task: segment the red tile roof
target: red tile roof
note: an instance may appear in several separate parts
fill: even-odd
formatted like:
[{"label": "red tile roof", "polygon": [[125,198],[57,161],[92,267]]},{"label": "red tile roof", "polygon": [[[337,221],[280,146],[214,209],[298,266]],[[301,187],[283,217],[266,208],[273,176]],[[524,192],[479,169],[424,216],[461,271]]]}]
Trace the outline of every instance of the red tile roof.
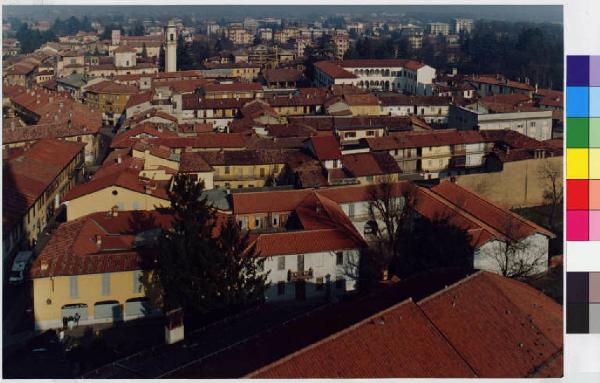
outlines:
[{"label": "red tile roof", "polygon": [[354,74],[344,69],[336,63],[328,61],[319,61],[314,64],[315,68],[316,68],[334,79],[339,78],[358,78]]},{"label": "red tile roof", "polygon": [[258,83],[232,83],[230,84],[206,84],[203,88],[206,93],[219,92],[244,92],[248,91],[259,92],[263,90],[262,85]]},{"label": "red tile roof", "polygon": [[342,155],[337,140],[332,136],[317,136],[311,137],[309,141],[311,145],[315,155],[319,161],[323,161],[330,160],[341,159]]},{"label": "red tile roof", "polygon": [[107,188],[116,187],[121,187],[142,194],[147,194],[146,186],[150,186],[150,194],[154,197],[167,201],[169,197],[167,193],[170,181],[160,181],[143,179],[139,175],[140,169],[131,168],[127,162],[123,162],[120,164],[112,164],[114,171],[107,172],[99,172],[88,182],[78,185],[65,194],[63,198],[66,202]]},{"label": "red tile roof", "polygon": [[486,272],[480,272],[420,302],[419,306],[436,327],[475,371],[478,377],[499,378],[512,378],[525,377],[554,357],[556,353],[562,352],[562,310],[560,306],[542,293],[523,283]]},{"label": "red tile roof", "polygon": [[20,155],[4,161],[3,166],[3,181],[2,185],[3,195],[3,232],[5,233],[18,224],[23,217],[33,205],[45,192],[52,184],[63,170],[67,166],[74,160],[77,155],[83,151],[85,144],[76,142],[57,140],[43,140],[36,143],[29,149]]},{"label": "red tile roof", "polygon": [[[541,376],[562,377],[562,307],[533,288],[522,283],[485,272],[479,272],[415,303],[408,300],[377,312],[363,320],[262,367],[247,376],[253,378],[382,378],[396,377],[425,378],[476,377],[485,378]],[[301,324],[312,320],[308,316],[274,330],[273,338],[266,335],[242,347],[248,350],[253,344],[285,338],[288,330],[298,331]],[[316,315],[318,320],[327,322],[336,310],[335,306]],[[367,306],[367,302],[378,299],[385,294],[381,293],[365,301],[352,303]],[[557,339],[553,333],[560,333]]]},{"label": "red tile roof", "polygon": [[302,77],[302,72],[296,69],[288,68],[278,68],[274,69],[266,69],[262,72],[265,79],[267,83],[286,82],[294,82],[299,81]]},{"label": "red tile roof", "polygon": [[469,144],[487,142],[479,131],[433,130],[435,131],[417,132],[398,132],[391,136],[378,137],[372,138],[366,138],[365,140],[370,149],[374,151],[387,151],[396,149],[444,146],[462,144]]},{"label": "red tile roof", "polygon": [[537,233],[553,238],[557,237],[553,233],[509,210],[503,208],[460,186],[455,183],[448,181],[442,181],[439,185],[435,186],[431,190],[465,211],[494,228],[505,236],[518,241]]},{"label": "red tile roof", "polygon": [[111,143],[111,148],[131,148],[139,141],[143,139],[148,139],[152,140],[161,138],[172,137],[177,137],[177,134],[167,129],[159,130],[149,124],[140,124],[114,137]]},{"label": "red tile roof", "polygon": [[353,68],[370,67],[374,68],[391,67],[401,67],[413,70],[416,70],[420,68],[425,66],[426,64],[417,61],[406,59],[350,59],[348,60],[343,60],[338,62],[341,67],[348,68]]},{"label": "red tile roof", "polygon": [[134,85],[123,84],[114,82],[109,80],[104,80],[106,81],[99,82],[86,87],[85,90],[87,92],[107,94],[126,94],[133,95],[139,93],[138,87]]},{"label": "red tile roof", "polygon": [[316,230],[306,230],[264,234],[260,234],[255,242],[255,246],[258,256],[265,257],[293,254],[301,254],[351,249],[358,249],[363,245],[352,238],[344,231],[335,229],[318,229]]},{"label": "red tile roof", "polygon": [[183,152],[180,159],[179,172],[183,173],[190,172],[210,172],[214,169],[208,164],[204,158],[201,153],[195,152]]},{"label": "red tile roof", "polygon": [[140,104],[151,101],[153,96],[153,92],[151,91],[145,91],[147,92],[138,93],[131,96],[130,97],[127,102],[125,108],[127,109]]},{"label": "red tile roof", "polygon": [[[33,278],[41,278],[55,276],[76,275],[149,269],[152,264],[152,260],[156,253],[155,247],[145,247],[140,243],[136,243],[136,234],[160,228],[165,229],[171,225],[171,216],[157,211],[119,211],[117,216],[112,216],[110,212],[102,212],[94,213],[60,225],[31,267],[29,275]],[[102,242],[99,246],[96,241],[96,236],[100,236]]]},{"label": "red tile roof", "polygon": [[341,160],[343,165],[350,173],[356,177],[372,176],[377,175],[391,175],[401,173],[401,170],[396,161],[392,158],[390,154],[386,152],[377,153],[372,152],[370,153],[357,153],[344,155]]}]

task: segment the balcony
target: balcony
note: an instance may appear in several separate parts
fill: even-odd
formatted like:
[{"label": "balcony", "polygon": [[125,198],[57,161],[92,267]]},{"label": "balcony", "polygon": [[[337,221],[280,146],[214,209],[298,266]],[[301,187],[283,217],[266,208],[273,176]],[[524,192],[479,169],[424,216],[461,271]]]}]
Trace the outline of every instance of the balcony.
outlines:
[{"label": "balcony", "polygon": [[314,273],[312,268],[311,268],[307,271],[299,271],[293,272],[290,270],[288,270],[288,282],[292,282],[308,280],[312,279],[314,277]]}]

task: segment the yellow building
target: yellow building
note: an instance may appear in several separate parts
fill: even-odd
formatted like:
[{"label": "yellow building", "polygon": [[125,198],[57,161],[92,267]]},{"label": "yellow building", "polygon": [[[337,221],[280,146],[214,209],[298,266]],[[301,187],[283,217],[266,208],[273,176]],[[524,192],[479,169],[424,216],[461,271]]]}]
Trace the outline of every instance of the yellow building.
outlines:
[{"label": "yellow building", "polygon": [[57,140],[42,140],[35,144],[23,154],[9,159],[5,161],[3,175],[3,262],[5,267],[10,257],[24,242],[28,245],[32,246],[54,212],[59,206],[62,196],[73,187],[81,171],[84,159],[84,144]]},{"label": "yellow building", "polygon": [[139,89],[135,86],[118,83],[106,80],[92,85],[85,89],[85,103],[89,106],[101,112],[104,122],[109,124],[114,125],[120,120],[125,111],[128,100],[133,95],[139,93]]},{"label": "yellow building", "polygon": [[208,152],[203,152],[202,156],[207,163],[214,169],[214,188],[224,187],[227,188],[250,188],[267,186],[274,183],[282,173],[286,163],[285,154],[278,150],[265,150],[257,151],[244,150],[240,151]]},{"label": "yellow building", "polygon": [[[33,280],[33,306],[36,330],[62,327],[69,317],[79,316],[79,325],[131,320],[160,314],[159,303],[155,294],[156,289],[147,283],[152,261],[156,255],[156,245],[161,231],[170,225],[171,220],[168,215],[157,212],[112,211],[96,213],[61,225],[31,266],[30,275]],[[133,221],[136,229],[131,229]]]},{"label": "yellow building", "polygon": [[132,159],[129,159],[102,169],[88,182],[77,186],[64,196],[65,204],[67,208],[67,220],[70,221],[89,214],[102,211],[108,211],[116,207],[119,210],[135,210],[146,211],[153,210],[157,207],[168,207],[170,203],[167,193],[171,180],[151,180],[140,176],[141,166],[131,166]]}]

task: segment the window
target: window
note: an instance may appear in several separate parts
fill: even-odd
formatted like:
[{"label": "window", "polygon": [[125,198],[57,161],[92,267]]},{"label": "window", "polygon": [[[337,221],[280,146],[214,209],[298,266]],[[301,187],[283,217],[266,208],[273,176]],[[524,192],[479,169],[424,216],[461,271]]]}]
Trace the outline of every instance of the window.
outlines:
[{"label": "window", "polygon": [[355,207],[354,203],[350,203],[348,206],[348,216],[351,218],[353,218],[355,214]]},{"label": "window", "polygon": [[317,279],[316,277],[316,282],[315,289],[318,291],[323,291],[324,288],[323,277],[318,277]]},{"label": "window", "polygon": [[336,252],[336,265],[343,265],[344,263],[344,259],[343,252]]},{"label": "window", "polygon": [[134,210],[138,210],[140,209],[140,205],[138,201],[134,201],[132,204],[132,209]]},{"label": "window", "polygon": [[356,137],[356,133],[354,132],[346,132],[344,135],[345,138],[352,138]]},{"label": "window", "polygon": [[367,176],[366,179],[367,182],[373,182],[373,176]]},{"label": "window", "polygon": [[366,132],[366,136],[374,136],[375,134],[375,132],[371,130],[370,130]]},{"label": "window", "polygon": [[264,168],[260,168],[259,172],[260,176],[260,177],[264,177],[265,175],[265,170]]},{"label": "window", "polygon": [[105,296],[108,295],[110,295],[111,291],[110,286],[110,275],[109,273],[105,273],[103,274],[102,275],[102,287],[101,294]]},{"label": "window", "polygon": [[280,270],[284,270],[285,268],[285,256],[282,256],[278,257],[278,262],[277,269]]},{"label": "window", "polygon": [[225,166],[224,173],[226,174],[230,174],[230,168],[229,166]]},{"label": "window", "polygon": [[286,285],[285,282],[278,282],[277,285],[277,295],[285,295],[285,289]]},{"label": "window", "polygon": [[531,123],[530,121],[530,127],[535,127],[536,126],[536,122],[532,121]]},{"label": "window", "polygon": [[78,281],[77,276],[70,276],[70,281],[69,279],[70,285],[70,298],[74,299],[77,298],[78,298]]},{"label": "window", "polygon": [[300,272],[304,272],[304,254],[298,254],[297,257],[297,271]]},{"label": "window", "polygon": [[272,218],[272,226],[274,227],[278,227],[279,223],[279,216],[276,214],[274,214]]},{"label": "window", "polygon": [[117,190],[113,190],[112,193],[112,195],[116,196],[117,194],[118,196],[118,191]]},{"label": "window", "polygon": [[257,265],[257,270],[260,272],[264,272],[265,268],[264,265],[264,261],[262,262],[258,262]]},{"label": "window", "polygon": [[255,218],[255,220],[254,224],[255,228],[260,228],[261,226],[261,219],[259,218]]},{"label": "window", "polygon": [[345,284],[346,286],[345,279],[340,277],[336,280],[335,285],[336,289],[340,290],[345,289]]}]

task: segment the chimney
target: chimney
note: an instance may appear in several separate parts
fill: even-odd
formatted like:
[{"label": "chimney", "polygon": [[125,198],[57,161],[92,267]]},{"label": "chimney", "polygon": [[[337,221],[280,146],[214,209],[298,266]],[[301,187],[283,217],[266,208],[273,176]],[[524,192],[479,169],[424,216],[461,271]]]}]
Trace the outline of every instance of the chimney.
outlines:
[{"label": "chimney", "polygon": [[111,216],[113,217],[117,217],[118,215],[118,213],[119,209],[117,205],[116,205],[111,208]]},{"label": "chimney", "polygon": [[97,247],[100,248],[102,245],[102,238],[100,234],[96,234],[95,237],[95,242]]},{"label": "chimney", "polygon": [[117,160],[117,164],[121,164],[122,163],[122,159],[121,155],[118,155]]},{"label": "chimney", "polygon": [[48,269],[49,265],[47,261],[46,260],[42,260],[40,265],[41,271],[46,271]]}]

